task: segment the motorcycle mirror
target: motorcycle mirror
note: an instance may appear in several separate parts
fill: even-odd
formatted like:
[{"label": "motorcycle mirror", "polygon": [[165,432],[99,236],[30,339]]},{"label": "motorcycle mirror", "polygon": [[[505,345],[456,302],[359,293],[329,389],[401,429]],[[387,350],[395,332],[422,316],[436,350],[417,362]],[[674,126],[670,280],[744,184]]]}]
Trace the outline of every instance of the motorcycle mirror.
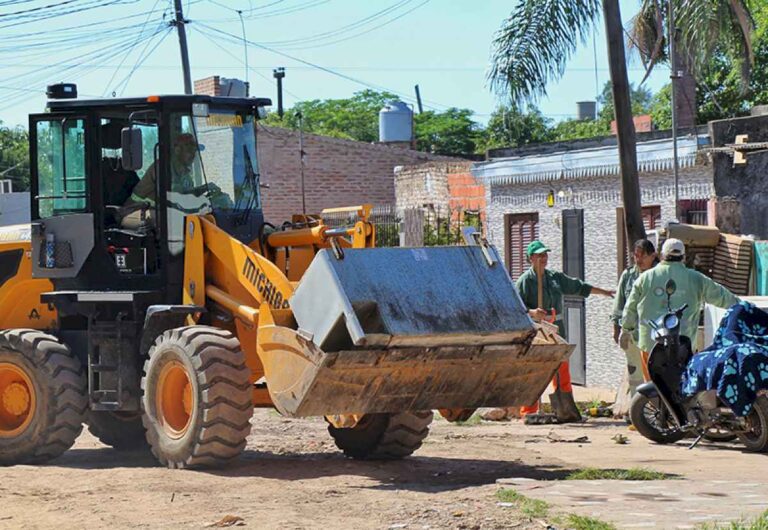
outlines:
[{"label": "motorcycle mirror", "polygon": [[666,283],[665,286],[665,290],[667,295],[670,296],[676,292],[676,284],[673,279],[669,279]]}]

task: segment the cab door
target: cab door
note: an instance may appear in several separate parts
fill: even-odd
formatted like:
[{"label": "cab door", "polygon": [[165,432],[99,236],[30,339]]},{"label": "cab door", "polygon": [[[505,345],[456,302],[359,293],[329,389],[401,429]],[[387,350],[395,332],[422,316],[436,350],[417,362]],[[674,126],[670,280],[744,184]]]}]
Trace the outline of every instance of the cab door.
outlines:
[{"label": "cab door", "polygon": [[94,217],[91,209],[89,174],[90,141],[87,115],[49,113],[30,116],[31,198],[32,234],[32,264],[33,276],[48,278],[73,278],[77,275],[94,247]]}]

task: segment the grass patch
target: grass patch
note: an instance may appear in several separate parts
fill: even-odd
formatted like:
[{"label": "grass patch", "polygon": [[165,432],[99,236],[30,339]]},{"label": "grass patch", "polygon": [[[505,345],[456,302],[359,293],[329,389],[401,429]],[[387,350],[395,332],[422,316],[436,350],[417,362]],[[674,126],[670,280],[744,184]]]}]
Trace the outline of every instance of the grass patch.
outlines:
[{"label": "grass patch", "polygon": [[768,530],[768,511],[755,518],[750,520],[743,520],[732,522],[728,524],[716,523],[708,523],[703,525],[697,526],[698,529],[703,530]]},{"label": "grass patch", "polygon": [[675,478],[671,475],[644,468],[618,469],[586,468],[572,472],[566,476],[566,480],[623,480],[638,481],[665,480]]},{"label": "grass patch", "polygon": [[510,489],[501,489],[496,494],[497,499],[502,502],[513,503],[518,510],[524,515],[530,518],[535,518],[539,519],[547,517],[549,510],[549,504],[544,501],[528,498],[514,490]]},{"label": "grass patch", "polygon": [[555,524],[566,527],[571,530],[616,530],[616,527],[612,524],[595,518],[571,514],[566,516],[558,518]]}]

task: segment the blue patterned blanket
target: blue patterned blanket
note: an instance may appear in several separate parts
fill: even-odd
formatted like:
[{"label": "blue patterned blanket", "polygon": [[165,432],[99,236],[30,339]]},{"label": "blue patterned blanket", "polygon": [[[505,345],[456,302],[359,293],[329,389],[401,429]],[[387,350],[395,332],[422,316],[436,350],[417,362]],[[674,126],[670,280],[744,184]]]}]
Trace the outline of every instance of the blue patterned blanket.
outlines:
[{"label": "blue patterned blanket", "polygon": [[732,409],[737,416],[745,416],[749,414],[759,391],[768,389],[768,314],[750,303],[742,301],[728,309],[721,322],[712,345],[692,357],[682,378],[681,385],[683,395],[692,396],[702,391],[715,389],[719,398]]}]

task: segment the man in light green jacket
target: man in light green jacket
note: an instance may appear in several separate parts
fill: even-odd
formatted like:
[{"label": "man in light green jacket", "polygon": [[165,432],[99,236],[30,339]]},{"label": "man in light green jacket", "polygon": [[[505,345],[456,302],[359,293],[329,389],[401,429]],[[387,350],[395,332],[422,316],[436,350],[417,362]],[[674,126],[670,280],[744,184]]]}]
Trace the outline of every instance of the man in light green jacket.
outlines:
[{"label": "man in light green jacket", "polygon": [[670,305],[674,310],[684,304],[689,304],[682,316],[681,334],[690,338],[691,344],[695,346],[701,309],[704,303],[709,303],[718,307],[727,308],[739,302],[738,298],[725,288],[698,271],[687,268],[683,262],[685,247],[681,240],[669,238],[662,247],[662,262],[655,267],[641,274],[635,282],[623,312],[621,324],[622,328],[619,341],[624,349],[632,339],[632,332],[639,329],[638,344],[645,361],[654,344],[648,320],[654,320],[667,312],[667,297],[665,287],[668,280],[673,280],[676,285],[676,292],[671,296]]}]

